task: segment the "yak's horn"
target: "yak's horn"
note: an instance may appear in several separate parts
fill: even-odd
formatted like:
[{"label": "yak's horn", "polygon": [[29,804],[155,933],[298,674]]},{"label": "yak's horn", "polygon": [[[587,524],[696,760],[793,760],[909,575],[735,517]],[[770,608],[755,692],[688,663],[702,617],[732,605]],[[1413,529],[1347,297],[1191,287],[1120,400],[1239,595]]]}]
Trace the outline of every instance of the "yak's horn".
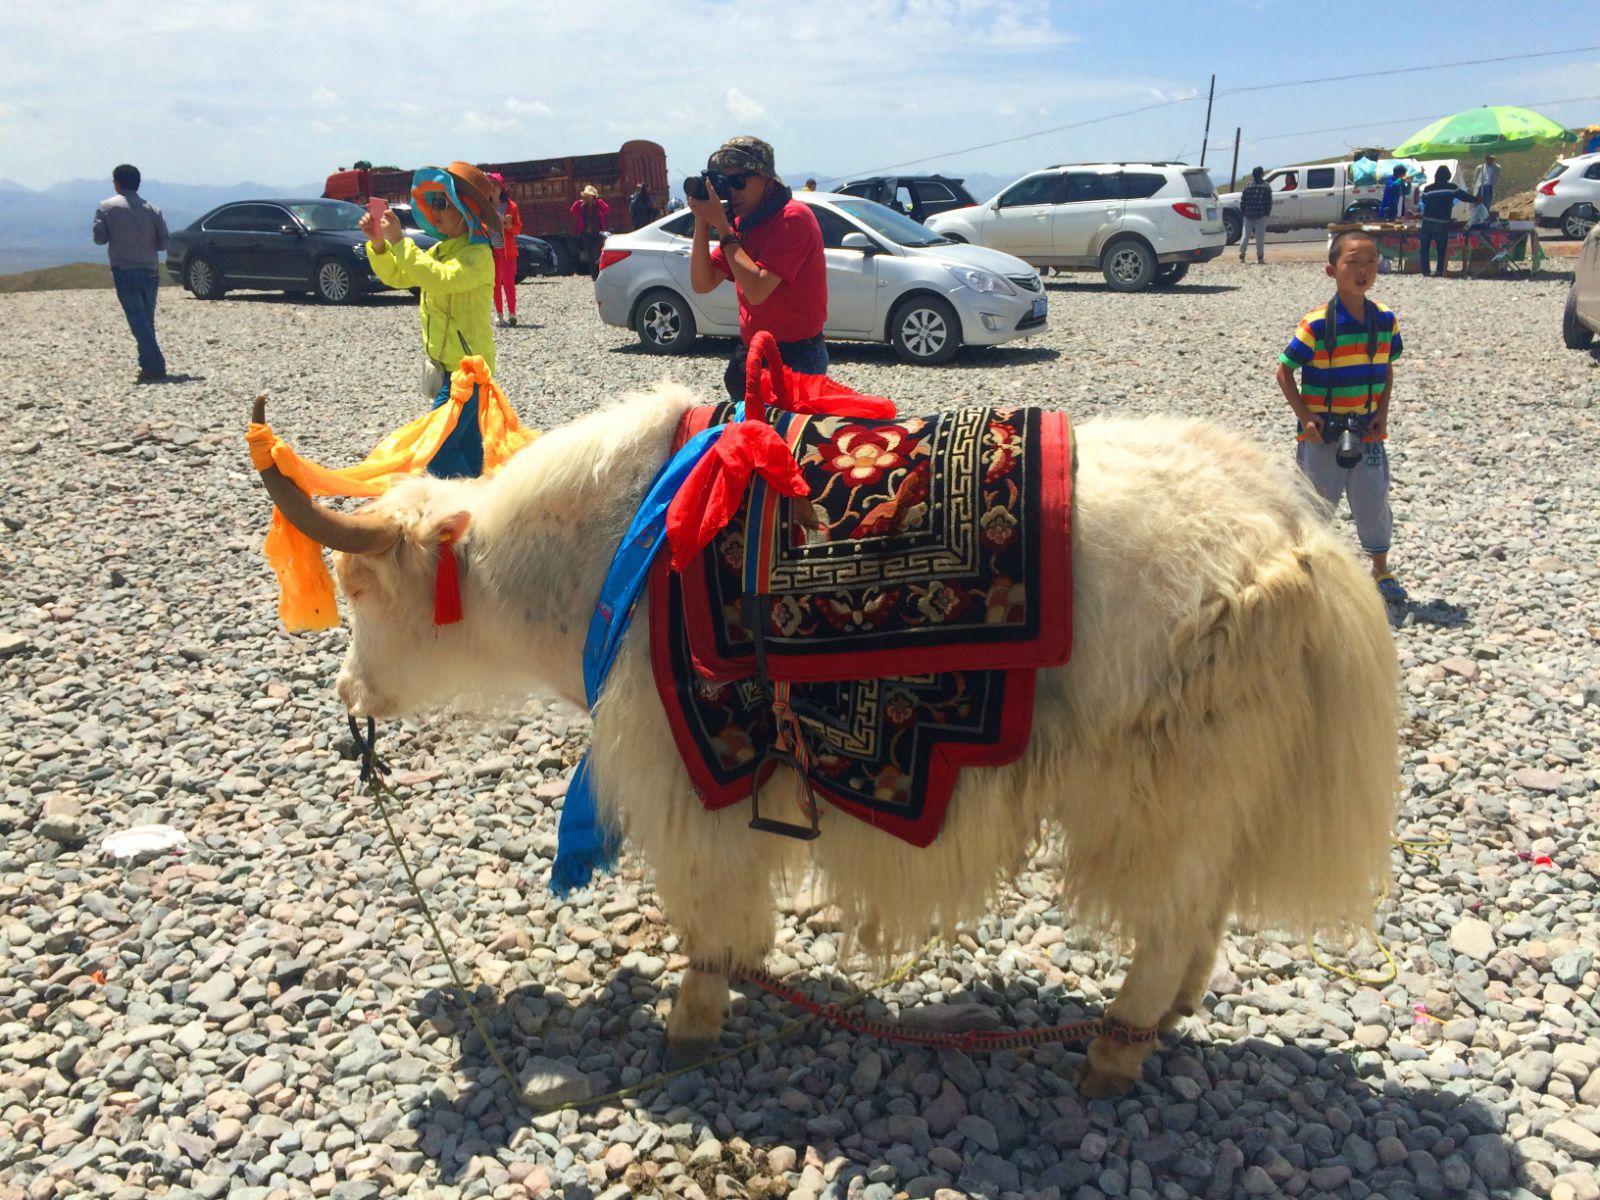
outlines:
[{"label": "yak's horn", "polygon": [[[398,538],[398,529],[387,519],[376,514],[360,513],[348,514],[319,505],[274,465],[259,471],[262,482],[273,502],[289,523],[312,540],[334,551],[352,554],[378,554],[390,548]],[[265,396],[258,396],[253,403],[252,424],[265,424]]]}]

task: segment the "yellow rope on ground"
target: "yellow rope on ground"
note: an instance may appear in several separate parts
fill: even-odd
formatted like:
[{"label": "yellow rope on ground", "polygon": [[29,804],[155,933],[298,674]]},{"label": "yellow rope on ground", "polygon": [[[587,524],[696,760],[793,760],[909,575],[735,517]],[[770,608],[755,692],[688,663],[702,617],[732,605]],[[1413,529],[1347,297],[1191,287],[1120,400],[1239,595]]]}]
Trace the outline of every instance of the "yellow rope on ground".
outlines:
[{"label": "yellow rope on ground", "polygon": [[[1366,975],[1339,967],[1326,960],[1317,949],[1314,939],[1308,943],[1309,954],[1314,963],[1333,974],[1365,986],[1383,987],[1397,980],[1398,970],[1396,959],[1378,933],[1375,925],[1368,925],[1366,930],[1386,962],[1383,975]],[[1391,837],[1392,846],[1406,855],[1421,858],[1435,871],[1441,866],[1438,850],[1449,848],[1454,843],[1447,837],[1433,836],[1411,839]],[[1389,897],[1389,886],[1386,880],[1379,898],[1379,905]]]}]

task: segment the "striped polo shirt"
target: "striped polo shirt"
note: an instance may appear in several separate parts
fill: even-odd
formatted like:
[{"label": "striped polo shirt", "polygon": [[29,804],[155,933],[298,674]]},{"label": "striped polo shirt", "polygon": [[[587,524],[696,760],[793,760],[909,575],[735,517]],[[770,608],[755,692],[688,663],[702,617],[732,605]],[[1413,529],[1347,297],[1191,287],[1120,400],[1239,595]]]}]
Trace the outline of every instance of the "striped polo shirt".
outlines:
[{"label": "striped polo shirt", "polygon": [[1401,356],[1403,345],[1396,314],[1382,305],[1368,300],[1375,313],[1376,343],[1373,355],[1368,358],[1368,333],[1364,320],[1351,315],[1341,301],[1335,300],[1337,329],[1331,354],[1324,338],[1326,304],[1303,316],[1294,335],[1280,356],[1280,363],[1301,370],[1300,391],[1311,411],[1362,414],[1374,411],[1389,375],[1389,364]]}]

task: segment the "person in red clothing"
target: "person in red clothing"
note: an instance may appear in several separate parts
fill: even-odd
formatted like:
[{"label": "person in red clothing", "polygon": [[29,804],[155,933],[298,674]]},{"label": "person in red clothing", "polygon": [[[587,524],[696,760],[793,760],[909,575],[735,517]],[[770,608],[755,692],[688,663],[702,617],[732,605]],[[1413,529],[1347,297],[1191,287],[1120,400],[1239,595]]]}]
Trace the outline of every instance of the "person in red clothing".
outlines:
[{"label": "person in red clothing", "polygon": [[580,198],[573,203],[569,210],[574,220],[574,232],[579,235],[583,254],[593,279],[598,277],[600,252],[605,235],[610,206],[602,199],[593,184],[586,184],[580,193]]},{"label": "person in red clothing", "polygon": [[[495,276],[493,298],[496,321],[501,325],[517,326],[517,306],[516,273],[518,262],[518,247],[516,238],[523,228],[519,209],[505,185],[503,177],[497,173],[491,173],[488,177],[498,188],[497,208],[501,218],[502,242],[495,249]],[[509,313],[508,319],[502,312],[502,297],[504,297],[504,307]]]},{"label": "person in red clothing", "polygon": [[[707,177],[716,189],[703,198],[685,197],[696,218],[691,255],[691,284],[697,293],[706,294],[731,279],[737,291],[741,339],[725,371],[724,381],[731,398],[743,399],[747,348],[755,333],[766,330],[776,338],[784,364],[802,374],[826,375],[828,358],[823,332],[827,309],[826,267],[820,226],[807,205],[795,199],[776,174],[773,147],[756,137],[739,136],[729,140],[708,159]],[[727,196],[734,217],[731,221],[718,194]]]}]

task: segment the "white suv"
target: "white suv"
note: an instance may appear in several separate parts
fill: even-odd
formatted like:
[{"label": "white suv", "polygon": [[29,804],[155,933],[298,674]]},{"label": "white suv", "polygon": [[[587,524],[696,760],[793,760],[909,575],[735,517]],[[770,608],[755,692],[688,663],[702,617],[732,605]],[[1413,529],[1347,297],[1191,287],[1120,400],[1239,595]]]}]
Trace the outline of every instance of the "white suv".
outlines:
[{"label": "white suv", "polygon": [[1600,152],[1559,160],[1536,188],[1534,204],[1536,220],[1540,226],[1558,226],[1568,238],[1580,239],[1586,237],[1600,215]]},{"label": "white suv", "polygon": [[1038,267],[1101,271],[1113,290],[1131,291],[1178,282],[1192,263],[1211,260],[1224,252],[1226,235],[1213,183],[1207,170],[1173,162],[1062,164],[1031,173],[1008,186],[985,204],[951,210],[928,218],[926,227],[945,237],[1002,250]]}]

